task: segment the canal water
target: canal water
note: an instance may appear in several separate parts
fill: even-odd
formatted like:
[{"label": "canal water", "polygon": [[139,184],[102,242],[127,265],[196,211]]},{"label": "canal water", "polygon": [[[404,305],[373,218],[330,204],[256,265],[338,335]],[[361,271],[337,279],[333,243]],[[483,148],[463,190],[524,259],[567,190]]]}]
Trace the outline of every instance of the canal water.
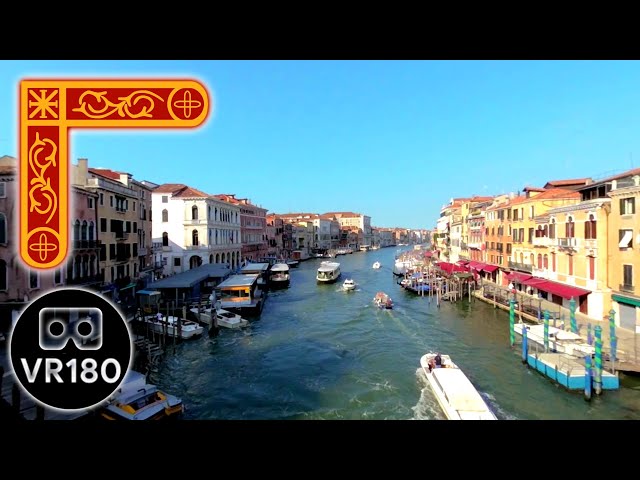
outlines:
[{"label": "canal water", "polygon": [[[165,390],[182,398],[187,408],[186,419],[445,419],[419,367],[419,358],[428,351],[439,351],[450,355],[463,370],[500,419],[640,419],[640,378],[621,375],[622,388],[586,402],[580,393],[569,392],[521,363],[519,350],[509,347],[508,313],[476,300],[436,305],[436,300],[407,293],[397,284],[391,270],[398,248],[391,247],[376,251],[340,256],[342,276],[335,285],[316,284],[315,275],[320,259],[308,260],[293,270],[290,289],[269,293],[262,315],[243,331],[222,329],[218,337],[205,337],[179,345],[174,353],[168,353],[160,371],[150,379]],[[377,291],[384,291],[394,299],[394,310],[378,310],[371,301]],[[354,292],[341,291],[341,282],[352,277],[359,286]],[[379,260],[383,267],[376,271],[371,264]]]}]

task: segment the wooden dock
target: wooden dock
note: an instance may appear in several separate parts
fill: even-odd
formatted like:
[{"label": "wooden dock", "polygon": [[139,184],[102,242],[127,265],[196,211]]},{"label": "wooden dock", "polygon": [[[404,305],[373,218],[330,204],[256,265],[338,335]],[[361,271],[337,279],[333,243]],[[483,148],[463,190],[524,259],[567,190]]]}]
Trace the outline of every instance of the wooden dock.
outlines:
[{"label": "wooden dock", "polygon": [[[568,355],[559,353],[528,353],[527,358],[528,365],[566,388],[570,390],[584,390],[586,386],[586,372],[584,360]],[[602,390],[618,390],[620,385],[618,376],[607,371],[602,371]]]}]

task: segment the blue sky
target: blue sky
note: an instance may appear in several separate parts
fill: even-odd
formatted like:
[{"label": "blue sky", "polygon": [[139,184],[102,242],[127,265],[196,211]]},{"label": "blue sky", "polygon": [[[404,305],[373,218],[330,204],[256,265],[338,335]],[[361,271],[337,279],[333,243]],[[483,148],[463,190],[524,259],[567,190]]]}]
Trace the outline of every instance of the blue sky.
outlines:
[{"label": "blue sky", "polygon": [[274,212],[351,210],[371,215],[373,225],[433,228],[441,206],[452,197],[495,194],[520,190],[527,185],[541,186],[552,179],[598,176],[640,166],[640,61],[0,61],[0,155],[17,155],[17,82],[24,77],[192,76],[206,83],[215,100],[214,110],[206,126],[196,130],[157,133],[140,130],[125,132],[74,130],[70,158],[87,157],[91,166],[131,172],[136,178],[162,183],[184,183],[210,193],[235,193]]}]

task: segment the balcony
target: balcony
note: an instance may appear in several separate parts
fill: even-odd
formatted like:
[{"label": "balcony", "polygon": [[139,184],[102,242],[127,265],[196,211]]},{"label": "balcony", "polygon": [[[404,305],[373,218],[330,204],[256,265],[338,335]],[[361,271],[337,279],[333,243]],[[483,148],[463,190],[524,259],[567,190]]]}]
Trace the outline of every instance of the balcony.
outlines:
[{"label": "balcony", "polygon": [[87,181],[87,186],[91,187],[95,187],[102,188],[111,192],[118,193],[122,195],[131,197],[133,199],[137,199],[137,195],[136,191],[121,184],[116,180],[111,181],[100,178],[88,178]]},{"label": "balcony", "polygon": [[570,237],[572,238],[558,238],[557,241],[557,246],[561,248],[572,249],[576,249],[578,246],[578,239],[574,237]]},{"label": "balcony", "polygon": [[508,264],[509,268],[520,271],[530,273],[532,273],[533,267],[533,265],[531,265],[515,262],[509,261]]},{"label": "balcony", "polygon": [[635,287],[632,285],[624,284],[620,284],[619,287],[619,291],[627,293],[635,294]]},{"label": "balcony", "polygon": [[115,235],[116,240],[120,241],[124,241],[128,240],[129,234],[130,233],[116,232]]},{"label": "balcony", "polygon": [[547,247],[551,246],[555,244],[556,240],[546,237],[534,237],[532,242],[534,247]]},{"label": "balcony", "polygon": [[145,256],[149,253],[147,248],[145,247],[141,247],[139,248],[138,249],[138,256]]},{"label": "balcony", "polygon": [[189,245],[185,247],[188,250],[194,250],[203,249],[207,249],[207,247],[208,246],[199,244],[197,245]]},{"label": "balcony", "polygon": [[585,239],[584,242],[584,248],[586,249],[595,250],[597,249],[598,243],[597,239]]},{"label": "balcony", "polygon": [[102,243],[100,240],[74,240],[73,244],[73,248],[76,249],[93,249],[100,248]]},{"label": "balcony", "polygon": [[183,220],[184,225],[203,225],[207,224],[207,220],[205,219],[193,219],[189,218]]},{"label": "balcony", "polygon": [[467,246],[469,249],[473,249],[480,250],[483,244],[481,243],[471,242],[467,244]]},{"label": "balcony", "polygon": [[95,275],[91,276],[87,276],[74,278],[67,278],[67,285],[84,285],[96,283],[103,282],[104,279],[102,275]]}]

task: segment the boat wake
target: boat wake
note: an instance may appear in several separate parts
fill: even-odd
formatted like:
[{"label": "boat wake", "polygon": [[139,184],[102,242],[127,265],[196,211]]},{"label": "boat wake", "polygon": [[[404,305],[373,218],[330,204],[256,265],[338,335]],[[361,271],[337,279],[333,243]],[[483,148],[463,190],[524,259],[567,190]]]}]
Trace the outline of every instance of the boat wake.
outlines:
[{"label": "boat wake", "polygon": [[499,420],[517,420],[518,418],[512,414],[508,413],[502,409],[500,407],[497,403],[495,397],[489,393],[479,391],[479,393]]},{"label": "boat wake", "polygon": [[413,415],[412,420],[445,420],[446,418],[443,413],[427,382],[425,375],[421,368],[417,368],[416,374],[418,385],[421,389],[420,397],[416,405],[411,408]]}]

